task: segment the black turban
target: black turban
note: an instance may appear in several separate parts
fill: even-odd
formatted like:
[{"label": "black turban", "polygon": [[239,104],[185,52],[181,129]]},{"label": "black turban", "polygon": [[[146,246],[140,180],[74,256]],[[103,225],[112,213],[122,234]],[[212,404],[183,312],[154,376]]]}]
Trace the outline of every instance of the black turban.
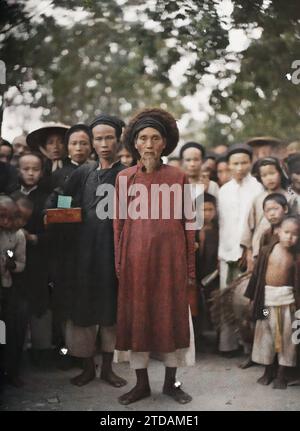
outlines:
[{"label": "black turban", "polygon": [[241,143],[242,144],[236,143],[238,144],[232,144],[229,148],[227,152],[227,160],[229,160],[232,154],[238,154],[242,153],[247,154],[250,158],[252,160],[253,151],[251,147],[247,144]]},{"label": "black turban", "polygon": [[202,154],[202,158],[204,158],[206,154],[204,146],[196,142],[190,141],[192,142],[188,142],[181,147],[180,152],[180,159],[184,158],[183,157],[183,154],[186,149],[190,148],[194,148],[198,149],[201,153]]},{"label": "black turban", "polygon": [[142,130],[148,127],[156,129],[160,133],[162,137],[166,137],[167,136],[167,132],[165,127],[163,123],[157,119],[150,117],[145,117],[141,118],[136,122],[132,128],[131,133],[131,137],[129,138],[133,141],[136,138],[138,133]]},{"label": "black turban", "polygon": [[108,125],[114,128],[116,132],[117,139],[120,139],[122,133],[122,129],[125,125],[126,124],[122,120],[115,116],[113,116],[106,114],[101,114],[94,119],[90,125],[90,126],[91,131],[95,126],[102,124]]},{"label": "black turban", "polygon": [[66,133],[65,137],[65,141],[67,145],[69,140],[69,139],[72,134],[79,131],[83,131],[88,137],[91,144],[93,139],[92,133],[90,127],[84,124],[77,124],[72,126],[71,126]]}]

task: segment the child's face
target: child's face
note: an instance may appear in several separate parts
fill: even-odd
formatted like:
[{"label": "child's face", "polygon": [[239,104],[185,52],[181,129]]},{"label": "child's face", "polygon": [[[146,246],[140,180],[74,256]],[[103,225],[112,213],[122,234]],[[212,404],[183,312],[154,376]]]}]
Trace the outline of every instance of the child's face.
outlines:
[{"label": "child's face", "polygon": [[32,210],[23,206],[22,205],[17,203],[18,207],[18,209],[17,213],[15,217],[15,229],[17,230],[23,228],[28,222],[32,214]]},{"label": "child's face", "polygon": [[290,248],[296,245],[298,241],[299,237],[299,227],[297,223],[296,223],[292,220],[287,220],[282,223],[278,232],[280,243],[284,248]]},{"label": "child's face", "polygon": [[240,181],[244,179],[249,173],[251,169],[251,160],[249,155],[245,153],[235,153],[237,154],[232,154],[229,159],[228,164],[232,176],[236,181]]},{"label": "child's face", "polygon": [[298,173],[292,173],[291,176],[292,186],[296,193],[300,194],[300,172]]},{"label": "child's face", "polygon": [[6,225],[8,220],[8,209],[4,206],[0,206],[0,228],[5,228]]},{"label": "child's face", "polygon": [[260,169],[260,174],[261,180],[266,190],[273,191],[279,188],[281,183],[281,178],[280,174],[277,169],[274,165],[267,165],[265,166],[261,166]]},{"label": "child's face", "polygon": [[23,182],[27,187],[32,187],[38,184],[39,181],[42,175],[42,169],[41,162],[39,158],[33,155],[27,155],[25,156],[24,156],[20,159],[19,168],[20,175]]},{"label": "child's face", "polygon": [[183,152],[183,156],[182,167],[184,171],[188,177],[195,177],[199,175],[202,163],[202,155],[200,150],[196,148],[188,148]]},{"label": "child's face", "polygon": [[282,220],[287,213],[288,212],[288,208],[281,205],[275,201],[271,200],[270,200],[265,203],[264,210],[264,214],[266,218],[272,226],[277,226]]},{"label": "child's face", "polygon": [[14,205],[8,205],[5,207],[6,213],[6,214],[2,220],[2,228],[9,231],[14,231],[15,229],[15,220],[17,213],[17,207]]},{"label": "child's face", "polygon": [[218,163],[217,168],[217,174],[219,185],[221,186],[223,185],[231,179],[230,171],[228,165],[228,163],[224,161],[225,162],[222,162]]},{"label": "child's face", "polygon": [[204,224],[208,224],[212,222],[216,215],[216,209],[215,205],[211,202],[204,202],[203,207],[204,220]]},{"label": "child's face", "polygon": [[126,149],[122,149],[118,154],[119,158],[120,158],[120,162],[125,166],[130,167],[132,163],[133,159],[131,155]]}]

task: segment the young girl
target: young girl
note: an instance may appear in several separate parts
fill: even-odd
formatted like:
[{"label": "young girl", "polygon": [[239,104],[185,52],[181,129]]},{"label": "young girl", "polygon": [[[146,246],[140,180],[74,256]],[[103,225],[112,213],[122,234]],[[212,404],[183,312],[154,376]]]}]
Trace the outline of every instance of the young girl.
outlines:
[{"label": "young girl", "polygon": [[253,168],[253,173],[259,182],[263,185],[265,190],[254,200],[242,236],[241,245],[247,249],[247,266],[249,271],[253,269],[253,260],[258,256],[260,240],[263,233],[271,226],[264,215],[263,204],[264,199],[271,193],[281,193],[288,198],[289,196],[286,190],[288,180],[280,165],[280,163],[278,159],[274,157],[266,157],[257,161]]}]

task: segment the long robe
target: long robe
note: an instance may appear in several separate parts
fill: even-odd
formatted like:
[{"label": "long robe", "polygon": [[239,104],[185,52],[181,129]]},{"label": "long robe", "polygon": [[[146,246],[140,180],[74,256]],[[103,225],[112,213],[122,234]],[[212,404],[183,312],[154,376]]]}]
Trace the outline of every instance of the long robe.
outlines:
[{"label": "long robe", "polygon": [[74,324],[85,327],[97,324],[104,326],[111,326],[115,324],[116,320],[117,294],[117,279],[114,264],[114,248],[113,225],[112,219],[107,218],[102,220],[97,217],[96,208],[102,197],[96,195],[97,188],[102,184],[115,184],[116,176],[125,167],[118,162],[108,169],[96,169],[100,166],[96,162],[79,167],[74,171],[64,187],[65,195],[71,195],[74,199],[74,206],[78,205],[82,208],[83,216],[83,221],[79,229],[76,254],[76,264],[74,268],[74,289],[72,294],[71,317]]},{"label": "long robe", "polygon": [[[174,219],[174,202],[171,198],[170,211],[171,219],[162,219],[161,213],[158,219],[136,219],[130,218],[122,219],[118,213],[119,203],[119,186],[121,178],[127,177],[127,191],[132,184],[142,184],[147,188],[149,214],[151,206],[151,184],[181,185],[188,184],[184,175],[178,168],[162,165],[152,173],[145,173],[141,164],[140,164],[122,171],[118,176],[116,183],[116,207],[117,213],[114,222],[116,266],[119,282],[117,333],[116,349],[121,350],[164,352],[172,352],[177,349],[190,347],[188,289],[188,277],[195,280],[194,230],[186,230],[184,214],[180,219]],[[120,194],[122,206],[124,194]],[[133,201],[129,197],[128,204]],[[163,200],[160,195],[160,205]]]}]

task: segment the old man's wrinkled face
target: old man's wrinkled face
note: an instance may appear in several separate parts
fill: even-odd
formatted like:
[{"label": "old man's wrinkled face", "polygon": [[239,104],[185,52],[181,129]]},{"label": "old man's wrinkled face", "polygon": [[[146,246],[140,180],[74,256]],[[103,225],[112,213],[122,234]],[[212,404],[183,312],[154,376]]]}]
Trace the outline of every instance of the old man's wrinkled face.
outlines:
[{"label": "old man's wrinkled face", "polygon": [[166,142],[165,138],[161,135],[159,131],[155,129],[150,127],[146,127],[139,132],[136,139],[135,146],[141,157],[141,161],[145,167],[150,169],[150,170],[159,164],[161,155],[166,146]]}]

